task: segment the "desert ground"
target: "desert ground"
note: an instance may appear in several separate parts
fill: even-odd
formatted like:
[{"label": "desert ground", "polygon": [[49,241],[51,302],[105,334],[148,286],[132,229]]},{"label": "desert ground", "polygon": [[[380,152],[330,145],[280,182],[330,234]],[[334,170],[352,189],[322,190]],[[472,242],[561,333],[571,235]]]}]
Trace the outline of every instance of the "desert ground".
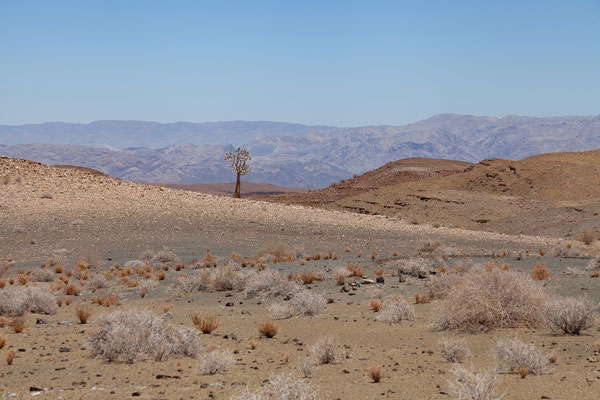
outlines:
[{"label": "desert ground", "polygon": [[[1,398],[41,398],[256,399],[493,399],[597,399],[600,395],[600,327],[596,309],[600,298],[600,244],[593,232],[585,244],[578,229],[487,229],[472,221],[443,223],[388,213],[358,213],[327,205],[320,208],[277,201],[237,199],[118,180],[81,169],[55,167],[2,156],[0,160],[0,323],[0,394]],[[366,207],[371,190],[338,201],[350,207]],[[431,180],[458,179],[457,171],[426,174]],[[558,326],[567,319],[582,322],[580,328],[567,333]],[[553,193],[542,193],[534,200],[541,210]],[[592,218],[596,200],[590,197],[582,207]],[[549,216],[570,204],[568,198],[548,209]],[[197,327],[210,315],[212,332],[204,333]],[[479,306],[483,311],[476,318],[466,314]],[[517,367],[506,359],[526,361]],[[485,196],[482,207],[494,208]],[[511,345],[518,354],[504,354]],[[580,226],[593,227],[593,219]],[[458,313],[468,315],[457,323]],[[497,301],[495,287],[503,297]],[[141,337],[146,328],[152,335]],[[86,324],[80,318],[88,312]]]}]

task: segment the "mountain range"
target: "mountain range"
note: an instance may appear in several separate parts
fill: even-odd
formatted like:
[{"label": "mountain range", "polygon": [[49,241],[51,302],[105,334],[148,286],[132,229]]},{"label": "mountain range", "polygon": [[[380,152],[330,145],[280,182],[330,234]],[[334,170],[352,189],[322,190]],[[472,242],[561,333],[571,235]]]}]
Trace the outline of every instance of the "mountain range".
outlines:
[{"label": "mountain range", "polygon": [[223,159],[224,153],[240,146],[248,149],[252,157],[251,171],[244,179],[254,182],[266,182],[277,185],[313,188],[322,187],[378,167],[388,162],[409,157],[441,158],[473,162],[488,158],[502,158],[519,159],[542,153],[590,150],[600,148],[600,116],[531,117],[521,116],[492,117],[450,114],[441,114],[418,122],[401,126],[369,126],[346,128],[259,121],[255,122],[238,121],[228,122],[194,123],[182,122],[165,124],[141,121],[99,121],[88,124],[50,123],[14,126],[0,125],[0,154],[12,157],[24,158],[50,164],[71,164],[89,167],[119,178],[136,181],[191,184],[232,181],[234,174]]}]

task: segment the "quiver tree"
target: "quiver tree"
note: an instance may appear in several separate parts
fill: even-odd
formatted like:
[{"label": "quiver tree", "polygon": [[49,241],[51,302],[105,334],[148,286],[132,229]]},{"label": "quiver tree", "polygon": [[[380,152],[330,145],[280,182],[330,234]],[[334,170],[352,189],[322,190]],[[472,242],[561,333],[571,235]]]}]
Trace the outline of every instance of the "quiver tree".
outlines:
[{"label": "quiver tree", "polygon": [[235,191],[233,197],[237,198],[241,198],[240,190],[241,176],[246,174],[250,171],[250,167],[248,163],[251,159],[249,152],[238,147],[234,152],[229,152],[225,154],[225,160],[231,162],[231,169],[236,172],[237,176],[236,181]]}]

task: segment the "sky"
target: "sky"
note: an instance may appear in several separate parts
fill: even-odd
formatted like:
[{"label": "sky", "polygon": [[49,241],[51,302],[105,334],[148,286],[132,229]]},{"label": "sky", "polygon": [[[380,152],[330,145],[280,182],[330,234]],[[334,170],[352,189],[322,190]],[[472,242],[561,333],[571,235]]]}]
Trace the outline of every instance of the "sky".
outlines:
[{"label": "sky", "polygon": [[501,116],[511,114],[541,116],[600,114],[600,0],[584,1],[307,1],[169,1],[101,0],[50,1],[0,0],[0,124],[40,123],[50,121],[89,122],[101,119],[203,122],[233,120],[265,120],[343,126],[406,124],[441,113]]}]

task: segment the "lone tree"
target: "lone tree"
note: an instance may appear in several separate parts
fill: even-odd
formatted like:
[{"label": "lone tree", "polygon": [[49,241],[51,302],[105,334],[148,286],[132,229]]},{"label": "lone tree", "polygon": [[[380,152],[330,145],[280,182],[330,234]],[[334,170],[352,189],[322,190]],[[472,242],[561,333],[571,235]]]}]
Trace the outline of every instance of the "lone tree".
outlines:
[{"label": "lone tree", "polygon": [[235,191],[233,195],[234,198],[241,198],[240,190],[241,176],[246,174],[250,171],[250,167],[248,163],[251,159],[249,152],[238,147],[236,151],[232,152],[225,153],[225,160],[231,162],[231,169],[237,173],[237,177],[236,182]]}]

